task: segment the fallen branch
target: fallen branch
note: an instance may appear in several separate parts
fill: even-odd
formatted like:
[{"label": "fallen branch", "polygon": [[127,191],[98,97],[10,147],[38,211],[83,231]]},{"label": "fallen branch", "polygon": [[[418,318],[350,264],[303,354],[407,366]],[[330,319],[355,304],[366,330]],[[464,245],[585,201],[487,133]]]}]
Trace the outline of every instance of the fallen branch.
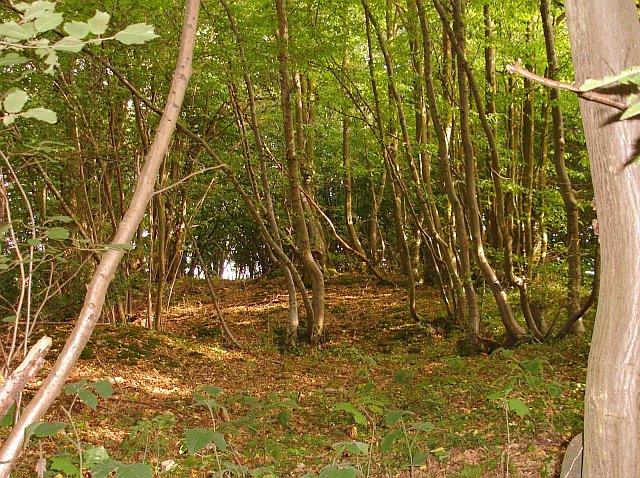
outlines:
[{"label": "fallen branch", "polygon": [[12,404],[16,402],[18,395],[44,365],[45,357],[52,344],[52,338],[45,336],[40,339],[30,350],[27,355],[18,367],[17,367],[0,388],[0,417],[4,417]]}]

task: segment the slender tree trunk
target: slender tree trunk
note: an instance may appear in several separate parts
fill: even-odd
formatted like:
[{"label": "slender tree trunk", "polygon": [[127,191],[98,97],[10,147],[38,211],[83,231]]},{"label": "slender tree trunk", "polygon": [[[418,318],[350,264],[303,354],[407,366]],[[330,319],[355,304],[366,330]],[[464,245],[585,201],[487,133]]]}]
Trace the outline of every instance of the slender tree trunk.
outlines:
[{"label": "slender tree trunk", "polygon": [[285,138],[285,151],[287,162],[289,185],[289,197],[297,246],[300,258],[312,284],[313,295],[312,299],[313,311],[313,321],[309,320],[307,332],[309,341],[313,343],[319,342],[323,333],[324,321],[324,274],[313,256],[302,200],[299,164],[296,156],[293,124],[291,112],[291,82],[288,61],[288,43],[289,35],[285,4],[285,0],[276,0],[276,7],[278,22],[279,63],[281,91],[281,104],[283,117]]},{"label": "slender tree trunk", "polygon": [[[559,104],[557,90],[551,89],[550,93],[551,111],[553,124],[554,146],[553,160],[567,217],[568,269],[568,304],[567,311],[569,320],[580,308],[581,268],[580,245],[580,230],[578,205],[568,173],[564,159],[565,145],[563,116]],[[541,14],[544,32],[549,76],[554,79],[557,74],[559,68],[555,46],[555,38],[552,15],[550,9],[550,0],[541,0]],[[581,319],[574,324],[572,329],[574,333],[584,333],[584,326]]]},{"label": "slender tree trunk", "polygon": [[[240,54],[240,58],[250,109],[251,126],[258,153],[260,168],[260,176],[270,232],[273,239],[278,248],[282,249],[282,241],[275,212],[267,170],[267,160],[259,123],[254,88],[246,59],[243,40],[238,29],[232,12],[225,0],[221,0],[222,4],[235,37]],[[281,255],[284,255],[273,252],[284,275],[287,286],[289,305],[288,334],[287,345],[291,347],[296,344],[299,322],[298,304],[295,281],[291,271]],[[308,320],[312,320],[309,315]]]},{"label": "slender tree trunk", "polygon": [[[512,310],[508,302],[506,293],[492,267],[486,257],[484,250],[480,220],[480,213],[477,196],[476,177],[476,165],[475,158],[469,125],[469,88],[467,74],[465,68],[466,60],[464,47],[465,43],[465,33],[462,0],[453,0],[454,34],[450,41],[456,45],[460,116],[460,125],[465,167],[465,199],[468,210],[468,220],[474,247],[475,256],[481,271],[493,294],[500,312],[502,321],[511,340],[517,340],[524,332],[514,318]],[[496,190],[496,201],[501,201],[500,194]],[[507,246],[511,245],[507,237]]]},{"label": "slender tree trunk", "polygon": [[[424,62],[423,60],[425,87],[428,109],[431,117],[438,144],[438,156],[447,196],[452,206],[456,233],[455,237],[459,244],[459,265],[461,280],[465,295],[468,336],[471,347],[476,349],[479,345],[480,321],[476,292],[472,280],[469,235],[467,229],[464,211],[456,190],[450,162],[450,155],[445,128],[438,108],[432,70],[430,31],[422,0],[416,0],[422,34]],[[453,241],[455,235],[449,234]]]}]

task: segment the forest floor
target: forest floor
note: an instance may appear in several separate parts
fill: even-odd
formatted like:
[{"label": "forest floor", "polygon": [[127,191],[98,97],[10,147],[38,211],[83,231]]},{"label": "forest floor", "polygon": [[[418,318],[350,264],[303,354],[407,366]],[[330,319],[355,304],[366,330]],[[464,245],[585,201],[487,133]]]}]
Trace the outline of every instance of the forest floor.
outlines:
[{"label": "forest floor", "polygon": [[[327,281],[327,341],[319,348],[302,347],[294,353],[281,353],[277,338],[286,320],[287,295],[280,279],[216,283],[221,306],[230,328],[244,347],[244,351],[233,350],[221,334],[212,303],[203,282],[188,280],[177,285],[164,332],[158,333],[139,326],[98,326],[77,367],[73,380],[111,380],[115,393],[109,398],[101,399],[95,411],[77,401],[71,413],[81,442],[87,446],[104,447],[111,456],[125,463],[146,462],[157,468],[158,476],[196,477],[217,476],[215,471],[236,469],[237,476],[314,476],[326,465],[348,464],[372,477],[557,477],[563,448],[582,427],[582,403],[589,338],[570,338],[561,343],[524,345],[512,351],[499,349],[491,355],[459,356],[456,348],[461,334],[442,330],[442,306],[436,289],[420,288],[419,311],[438,329],[438,335],[430,338],[407,317],[405,291],[349,275],[339,275]],[[224,433],[226,442],[191,456],[184,445],[186,429],[213,428]],[[64,476],[62,464],[77,461],[74,447],[58,437],[43,443],[47,455],[58,453],[57,476]],[[18,465],[15,477],[34,476],[33,454]],[[54,348],[59,350],[70,327],[57,326],[45,331],[55,337]],[[51,410],[47,420],[68,420],[59,406]],[[329,468],[321,476],[350,476]],[[213,413],[196,402],[208,397]],[[59,401],[68,408],[73,397],[63,395]]]}]

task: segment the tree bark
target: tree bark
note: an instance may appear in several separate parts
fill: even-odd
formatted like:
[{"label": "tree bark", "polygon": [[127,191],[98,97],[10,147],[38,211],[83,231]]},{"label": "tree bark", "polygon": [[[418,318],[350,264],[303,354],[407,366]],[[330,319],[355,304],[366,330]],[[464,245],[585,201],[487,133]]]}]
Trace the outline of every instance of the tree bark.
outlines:
[{"label": "tree bark", "polygon": [[[552,159],[554,164],[567,217],[568,275],[567,293],[568,297],[567,319],[570,320],[580,308],[581,265],[580,248],[580,230],[578,205],[567,170],[564,158],[565,145],[563,116],[558,101],[558,90],[552,88],[549,93],[553,126],[554,150]],[[544,33],[549,77],[555,79],[559,69],[557,55],[555,49],[555,36],[552,16],[550,9],[550,0],[541,0],[541,15]],[[584,333],[584,326],[580,318],[572,327],[573,333]]]},{"label": "tree bark", "polygon": [[[590,352],[585,399],[585,447],[583,477],[640,477],[640,316],[640,233],[640,170],[637,165],[623,166],[638,154],[637,146],[640,135],[639,120],[618,121],[619,111],[608,106],[581,100],[580,105],[590,160],[598,220],[602,262],[600,293]],[[566,7],[575,74],[578,85],[588,78],[601,78],[640,64],[640,29],[635,2],[631,0],[567,0]],[[624,86],[606,90],[616,99],[625,93]]]},{"label": "tree bark", "polygon": [[324,301],[325,293],[323,272],[313,256],[306,222],[301,190],[300,171],[295,149],[294,131],[291,108],[291,81],[288,62],[288,44],[289,36],[285,0],[276,0],[276,6],[278,25],[278,40],[281,99],[285,138],[285,152],[287,163],[289,186],[289,197],[297,246],[300,259],[311,282],[313,294],[312,300],[314,321],[308,320],[307,339],[312,343],[317,343],[322,336],[324,324]]}]

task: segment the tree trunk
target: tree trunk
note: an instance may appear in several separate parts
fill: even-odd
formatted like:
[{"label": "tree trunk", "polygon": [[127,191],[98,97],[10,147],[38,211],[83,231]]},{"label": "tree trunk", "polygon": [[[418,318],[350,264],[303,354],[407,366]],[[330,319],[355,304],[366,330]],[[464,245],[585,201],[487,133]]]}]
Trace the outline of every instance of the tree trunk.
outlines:
[{"label": "tree trunk", "polygon": [[[583,477],[640,477],[640,315],[640,234],[640,170],[637,165],[623,166],[638,154],[637,143],[640,136],[640,124],[637,120],[617,121],[620,112],[607,106],[581,100],[580,104],[590,161],[598,220],[602,262],[599,304],[591,344],[585,398],[585,447]],[[631,0],[567,0],[566,7],[575,74],[578,84],[589,78],[600,78],[640,64],[640,28],[635,2]],[[626,89],[618,87],[607,90],[612,94],[623,94]]]},{"label": "tree trunk", "polygon": [[288,24],[285,5],[285,0],[276,0],[276,5],[278,24],[279,62],[281,90],[281,103],[283,118],[285,138],[285,153],[286,157],[289,183],[289,197],[295,236],[300,259],[311,282],[313,293],[312,301],[313,309],[313,321],[309,319],[307,332],[309,341],[316,344],[322,336],[324,323],[324,299],[325,293],[323,272],[313,256],[302,200],[299,164],[296,156],[293,123],[291,111],[291,81],[288,62]]},{"label": "tree trunk", "polygon": [[[567,217],[568,272],[568,301],[567,316],[569,320],[580,308],[581,265],[580,250],[580,230],[578,205],[568,173],[564,159],[565,145],[563,116],[559,106],[557,90],[551,88],[550,95],[551,109],[553,125],[554,149],[553,160]],[[553,23],[550,8],[550,0],[541,0],[541,15],[544,33],[549,77],[554,79],[558,71],[558,62],[555,47],[555,37]],[[584,326],[581,319],[573,325],[572,330],[576,333],[584,333]]]}]

